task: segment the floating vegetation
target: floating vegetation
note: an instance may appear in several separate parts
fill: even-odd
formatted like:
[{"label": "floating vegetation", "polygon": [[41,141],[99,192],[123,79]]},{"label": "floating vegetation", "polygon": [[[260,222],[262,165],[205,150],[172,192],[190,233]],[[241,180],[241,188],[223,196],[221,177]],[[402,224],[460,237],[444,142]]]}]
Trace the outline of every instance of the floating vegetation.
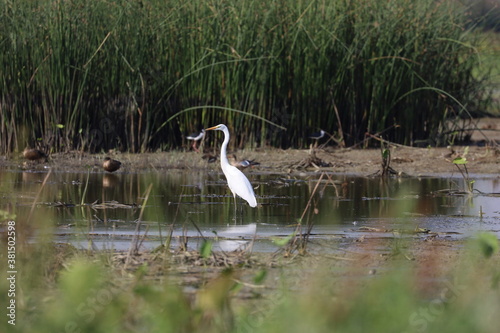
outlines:
[{"label": "floating vegetation", "polygon": [[134,203],[130,204],[126,204],[120,203],[116,201],[105,201],[107,202],[97,203],[93,203],[89,205],[94,209],[136,209],[141,208],[141,205],[136,204]]},{"label": "floating vegetation", "polygon": [[92,203],[86,204],[87,203],[81,204],[76,204],[64,202],[59,201],[51,203],[46,204],[53,207],[61,207],[70,208],[77,207],[88,206],[94,209],[140,209],[142,205],[134,204],[136,203],[128,204],[120,203],[116,201],[112,200],[103,202],[96,201]]}]

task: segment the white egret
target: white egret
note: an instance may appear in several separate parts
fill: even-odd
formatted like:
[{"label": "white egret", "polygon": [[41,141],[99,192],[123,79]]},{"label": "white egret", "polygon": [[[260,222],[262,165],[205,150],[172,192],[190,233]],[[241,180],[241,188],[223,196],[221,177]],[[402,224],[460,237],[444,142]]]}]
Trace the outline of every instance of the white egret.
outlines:
[{"label": "white egret", "polygon": [[197,147],[197,142],[204,138],[205,132],[205,130],[203,129],[199,132],[193,133],[186,137],[186,139],[194,141],[193,142],[192,148],[197,152],[199,152],[199,151]]},{"label": "white egret", "polygon": [[230,136],[228,129],[225,124],[219,124],[219,125],[206,129],[206,131],[211,130],[218,130],[224,132],[224,140],[221,149],[220,160],[221,158],[221,167],[226,177],[228,185],[234,197],[236,206],[236,195],[246,200],[251,207],[256,207],[257,203],[253,188],[246,176],[237,168],[229,164],[226,152]]}]

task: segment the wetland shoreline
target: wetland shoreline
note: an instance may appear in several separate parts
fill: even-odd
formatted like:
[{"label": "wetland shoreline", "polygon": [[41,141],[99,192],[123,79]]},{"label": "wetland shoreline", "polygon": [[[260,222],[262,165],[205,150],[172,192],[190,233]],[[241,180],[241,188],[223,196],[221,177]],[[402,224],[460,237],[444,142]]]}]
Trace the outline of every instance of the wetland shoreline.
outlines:
[{"label": "wetland shoreline", "polygon": [[[275,252],[243,251],[213,251],[207,256],[194,240],[167,242],[153,250],[126,251],[82,249],[65,242],[31,243],[19,247],[19,257],[25,262],[38,252],[44,254],[43,280],[42,287],[36,291],[41,297],[58,291],[61,286],[61,275],[67,283],[76,283],[82,276],[72,271],[83,265],[93,272],[94,266],[85,266],[90,262],[112,281],[111,285],[104,284],[98,292],[110,290],[105,299],[114,302],[125,297],[143,300],[137,290],[157,289],[178,290],[178,303],[188,304],[186,312],[194,317],[201,312],[205,318],[225,318],[230,310],[229,321],[236,319],[253,318],[248,324],[253,327],[260,322],[254,318],[273,319],[267,312],[253,309],[269,308],[278,311],[284,298],[301,304],[310,298],[321,297],[327,292],[333,296],[327,299],[327,307],[337,314],[347,310],[342,307],[352,299],[367,300],[363,292],[373,290],[381,283],[392,279],[398,284],[411,285],[408,298],[427,299],[440,301],[444,290],[448,298],[454,289],[459,297],[463,290],[456,280],[470,260],[472,251],[478,248],[477,236],[459,239],[445,233],[419,231],[409,234],[399,234],[397,230],[362,229],[352,225],[359,232],[349,235],[336,235],[324,238],[309,237],[303,247],[288,252],[282,248]],[[261,165],[245,170],[248,174],[268,173],[294,177],[310,176],[314,178],[322,172],[351,175],[372,176],[381,170],[381,149],[344,149],[328,147],[324,149],[315,149],[312,156],[310,149],[295,150],[262,149],[237,151],[239,158],[255,159]],[[498,178],[500,173],[499,150],[496,146],[476,146],[461,146],[450,148],[417,148],[391,146],[391,167],[406,177],[420,177],[441,175],[445,177],[463,177],[452,161],[455,156],[465,156],[471,179],[483,177]],[[123,165],[114,175],[149,172],[168,173],[177,171],[208,172],[221,173],[219,162],[208,163],[201,153],[174,151],[142,154],[113,153],[108,155],[121,161]],[[22,170],[28,174],[32,172],[83,173],[106,173],[101,169],[105,154],[83,154],[72,152],[51,155],[48,163],[26,163],[21,157],[0,160],[0,167],[12,170]],[[498,267],[500,258],[498,251],[494,250],[487,267]],[[329,167],[305,166],[311,162],[323,161]],[[123,318],[132,322],[135,315],[132,309]],[[224,303],[223,310],[211,304],[216,301]],[[39,187],[39,181],[29,181],[34,189]],[[412,328],[412,321],[402,318],[404,324]],[[130,248],[134,245],[137,240],[130,240]],[[166,296],[155,294],[154,299]],[[26,313],[20,310],[20,319]],[[420,306],[415,311],[427,308]],[[43,311],[41,305],[36,311]]]},{"label": "wetland shoreline", "polygon": [[[321,167],[308,162],[312,157],[310,149],[293,149],[283,150],[271,148],[265,149],[243,150],[235,152],[239,158],[255,160],[261,164],[246,171],[250,173],[278,173],[288,174],[308,172],[327,172],[332,173],[365,176],[372,175],[381,170],[381,149],[345,149],[329,147],[325,149],[314,149],[314,157],[323,162],[326,167]],[[0,160],[0,167],[9,168],[21,168],[28,171],[37,171],[50,169],[60,172],[87,172],[89,167],[95,172],[104,172],[101,166],[105,156],[110,156],[122,162],[122,168],[116,173],[131,173],[158,170],[183,170],[187,169],[198,170],[220,171],[218,160],[209,164],[203,154],[187,151],[165,152],[135,154],[123,153],[101,154],[91,154],[76,152],[50,154],[50,161],[46,163],[26,162],[20,157],[16,156]],[[391,151],[391,168],[408,176],[438,176],[461,175],[452,161],[456,157],[461,156],[467,158],[467,169],[470,174],[486,174],[495,175],[500,174],[500,148],[493,146],[459,146],[447,148],[424,148],[398,147],[392,146]],[[219,156],[215,152],[213,156]]]}]

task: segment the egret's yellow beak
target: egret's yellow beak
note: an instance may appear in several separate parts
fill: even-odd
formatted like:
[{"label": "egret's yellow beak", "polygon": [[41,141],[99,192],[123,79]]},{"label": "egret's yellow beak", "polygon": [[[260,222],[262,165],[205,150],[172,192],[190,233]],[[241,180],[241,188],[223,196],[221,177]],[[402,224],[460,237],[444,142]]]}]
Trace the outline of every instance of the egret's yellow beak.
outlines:
[{"label": "egret's yellow beak", "polygon": [[211,130],[215,130],[219,128],[219,125],[205,129],[206,131]]}]

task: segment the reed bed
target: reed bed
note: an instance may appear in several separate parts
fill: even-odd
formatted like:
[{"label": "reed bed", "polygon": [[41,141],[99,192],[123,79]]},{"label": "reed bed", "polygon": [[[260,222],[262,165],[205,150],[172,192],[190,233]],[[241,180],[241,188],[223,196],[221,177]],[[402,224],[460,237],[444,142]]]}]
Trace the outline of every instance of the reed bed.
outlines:
[{"label": "reed bed", "polygon": [[[361,142],[367,133],[383,132],[386,139],[405,144],[447,144],[459,132],[446,128],[448,118],[467,117],[484,111],[490,99],[485,76],[473,75],[480,59],[474,47],[477,39],[462,8],[448,2],[399,0],[275,1],[224,0],[202,1],[69,1],[21,1],[3,3],[0,16],[0,123],[0,148],[3,153],[22,150],[26,146],[41,146],[53,151],[80,150],[93,152],[116,148],[124,151],[139,152],[178,148],[183,144],[183,135],[197,129],[223,122],[230,126],[235,147],[250,146],[302,147],[308,143],[307,133],[322,128],[349,146]],[[281,125],[286,131],[269,123]]]}]

